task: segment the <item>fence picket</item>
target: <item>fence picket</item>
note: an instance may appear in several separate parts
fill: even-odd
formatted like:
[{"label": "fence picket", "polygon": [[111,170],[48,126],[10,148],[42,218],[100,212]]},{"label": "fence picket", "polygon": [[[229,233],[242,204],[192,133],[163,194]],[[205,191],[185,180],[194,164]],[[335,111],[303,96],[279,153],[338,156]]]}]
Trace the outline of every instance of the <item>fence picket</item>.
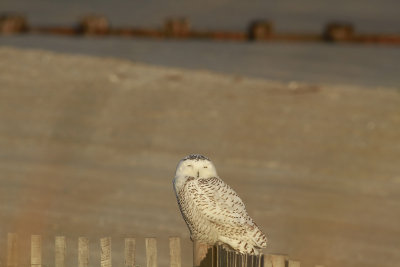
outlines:
[{"label": "fence picket", "polygon": [[285,260],[286,256],[285,255],[273,254],[271,256],[272,267],[285,267]]},{"label": "fence picket", "polygon": [[78,240],[78,267],[88,267],[89,263],[89,242],[88,238],[84,237],[79,237]]},{"label": "fence picket", "polygon": [[269,254],[265,254],[264,257],[264,267],[270,267],[274,266],[272,264],[272,256]]},{"label": "fence picket", "polygon": [[135,257],[136,243],[134,238],[125,238],[125,266],[130,267],[135,267]]},{"label": "fence picket", "polygon": [[[201,265],[202,263],[206,258],[208,251],[210,247],[207,244],[196,241],[194,241],[193,248],[193,266],[195,266],[196,267]],[[217,264],[216,266],[218,266]]]},{"label": "fence picket", "polygon": [[111,243],[111,239],[110,237],[100,238],[101,254],[101,267],[111,267],[112,265],[112,256]]},{"label": "fence picket", "polygon": [[55,239],[55,267],[65,267],[66,246],[66,238],[63,236],[56,236]]},{"label": "fence picket", "polygon": [[300,267],[300,262],[299,261],[289,260],[288,263],[288,267]]},{"label": "fence picket", "polygon": [[180,238],[178,237],[170,237],[169,240],[170,258],[170,267],[181,267],[181,251]]},{"label": "fence picket", "polygon": [[145,239],[146,249],[146,257],[147,267],[157,267],[157,243],[156,238],[147,238]]},{"label": "fence picket", "polygon": [[[290,260],[288,256],[283,254],[263,254],[259,255],[243,254],[228,249],[222,245],[211,246],[198,242],[194,242],[193,247],[193,266],[212,267],[300,267],[300,261]],[[7,238],[7,261],[5,267],[18,267],[18,241],[18,235],[15,233],[8,233]],[[38,235],[31,235],[31,247],[30,245],[31,256],[30,267],[43,267],[42,256],[42,236]],[[178,237],[169,237],[169,244],[170,267],[182,267],[181,239]],[[55,249],[54,251],[55,267],[65,267],[67,244],[65,236],[56,236],[54,240]],[[111,237],[105,237],[100,239],[100,250],[101,267],[112,267],[112,254]],[[145,238],[146,254],[146,267],[157,267],[157,238]],[[125,238],[124,257],[125,255],[125,267],[135,267],[136,263],[136,238]],[[78,267],[89,267],[89,240],[85,237],[78,237]],[[315,265],[315,267],[323,267],[323,265]]]},{"label": "fence picket", "polygon": [[17,234],[13,233],[8,233],[7,242],[7,267],[17,267],[18,265],[18,238]]},{"label": "fence picket", "polygon": [[40,235],[31,235],[31,267],[41,267],[42,263],[42,240]]}]

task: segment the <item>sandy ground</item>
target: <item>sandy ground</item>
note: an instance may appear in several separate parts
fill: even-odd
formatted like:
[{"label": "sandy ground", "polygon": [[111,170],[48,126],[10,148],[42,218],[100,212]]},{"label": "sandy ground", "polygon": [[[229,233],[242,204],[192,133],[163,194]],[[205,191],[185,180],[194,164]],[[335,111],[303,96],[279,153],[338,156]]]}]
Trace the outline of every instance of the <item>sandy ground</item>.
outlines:
[{"label": "sandy ground", "polygon": [[[27,241],[30,234],[43,234],[45,244],[44,265],[53,265],[52,244],[55,234],[68,236],[70,264],[75,265],[77,236],[89,236],[93,252],[98,250],[98,238],[105,236],[113,236],[114,262],[122,265],[121,257],[123,237],[133,236],[138,238],[139,265],[144,266],[143,237],[158,236],[160,266],[168,266],[167,236],[182,236],[184,245],[184,266],[191,266],[191,250],[187,229],[179,213],[171,183],[176,165],[180,158],[194,152],[206,154],[214,161],[221,177],[237,191],[247,205],[248,212],[269,236],[270,244],[266,252],[287,254],[302,261],[302,266],[321,264],[328,266],[398,266],[400,259],[400,141],[400,89],[373,90],[344,86],[289,84],[202,72],[154,67],[116,59],[66,55],[47,52],[1,47],[0,55],[0,262],[5,263],[5,244],[7,232],[18,232],[21,240],[21,264],[27,266],[29,254]],[[90,266],[98,266],[98,255],[94,253]]]}]

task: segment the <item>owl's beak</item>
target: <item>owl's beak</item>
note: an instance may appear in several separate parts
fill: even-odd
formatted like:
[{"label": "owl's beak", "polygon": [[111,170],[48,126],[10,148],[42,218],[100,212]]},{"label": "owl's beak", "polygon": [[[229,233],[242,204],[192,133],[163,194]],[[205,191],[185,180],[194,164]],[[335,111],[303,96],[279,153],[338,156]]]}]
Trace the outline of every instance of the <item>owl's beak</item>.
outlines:
[{"label": "owl's beak", "polygon": [[199,178],[199,170],[197,173],[197,178]]}]

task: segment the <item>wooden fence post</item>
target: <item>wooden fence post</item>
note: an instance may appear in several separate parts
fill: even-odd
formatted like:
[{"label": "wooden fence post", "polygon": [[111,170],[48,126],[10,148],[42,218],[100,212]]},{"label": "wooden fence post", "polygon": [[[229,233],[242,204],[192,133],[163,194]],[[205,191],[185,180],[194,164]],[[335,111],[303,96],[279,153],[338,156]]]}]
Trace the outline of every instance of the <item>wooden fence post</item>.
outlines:
[{"label": "wooden fence post", "polygon": [[[196,267],[300,267],[300,262],[295,260],[290,260],[287,255],[277,254],[262,254],[258,255],[244,254],[228,249],[224,246],[220,245],[211,246],[206,244],[195,241],[193,244],[193,266]],[[6,267],[18,267],[18,236],[14,233],[8,233],[7,240],[7,262]],[[42,237],[39,235],[31,235],[31,267],[42,267]],[[181,254],[181,243],[179,237],[169,237],[170,267],[182,267]],[[55,236],[55,267],[65,267],[66,255],[66,236]],[[101,267],[112,267],[112,258],[111,237],[100,238],[101,257]],[[146,252],[146,267],[157,267],[157,242],[156,238],[145,238]],[[88,267],[89,263],[89,240],[85,237],[79,237],[78,242],[78,267]],[[125,238],[125,267],[135,267],[135,263],[136,243],[134,238]],[[315,265],[315,267],[323,267],[323,265]]]},{"label": "wooden fence post", "polygon": [[63,236],[56,236],[55,239],[55,267],[65,267],[66,246],[66,238]]},{"label": "wooden fence post", "polygon": [[130,267],[135,267],[135,249],[136,245],[135,240],[134,238],[125,238],[125,266]]},{"label": "wooden fence post", "polygon": [[264,267],[272,267],[272,258],[270,254],[265,254],[264,257]]},{"label": "wooden fence post", "polygon": [[111,239],[110,237],[100,238],[101,254],[101,267],[111,267],[112,265],[112,256],[111,243]]},{"label": "wooden fence post", "polygon": [[300,267],[300,262],[299,261],[289,260],[288,263],[288,267]]},{"label": "wooden fence post", "polygon": [[274,254],[264,255],[264,267],[286,267],[287,255]]},{"label": "wooden fence post", "polygon": [[170,237],[169,240],[170,258],[170,267],[181,267],[181,251],[180,238],[178,237]]},{"label": "wooden fence post", "polygon": [[156,238],[147,238],[145,239],[146,251],[146,257],[147,267],[157,267],[157,242]]},{"label": "wooden fence post", "polygon": [[84,237],[79,237],[78,240],[78,267],[88,267],[89,261],[89,242],[88,238]]},{"label": "wooden fence post", "polygon": [[[193,249],[193,266],[198,267],[263,267],[265,266],[270,267],[275,267],[275,265],[272,265],[272,257],[269,264],[267,263],[268,257],[266,261],[263,254],[258,255],[244,254],[237,253],[237,252],[226,248],[220,245],[211,246],[195,241]],[[281,267],[279,264],[277,267]]]},{"label": "wooden fence post", "polygon": [[[193,244],[193,266],[197,267],[200,266],[212,266],[213,254],[213,248],[207,244],[196,241],[194,241]],[[206,256],[210,255],[209,256],[209,257]]]},{"label": "wooden fence post", "polygon": [[258,262],[258,267],[264,267],[264,254],[263,254],[259,257]]},{"label": "wooden fence post", "polygon": [[7,242],[7,267],[17,267],[18,265],[18,239],[17,234],[13,233],[8,233]]},{"label": "wooden fence post", "polygon": [[41,236],[39,235],[32,235],[31,238],[31,267],[41,267],[42,263],[42,244]]},{"label": "wooden fence post", "polygon": [[286,255],[282,255],[275,254],[271,255],[272,257],[272,266],[275,267],[285,267],[285,261]]}]

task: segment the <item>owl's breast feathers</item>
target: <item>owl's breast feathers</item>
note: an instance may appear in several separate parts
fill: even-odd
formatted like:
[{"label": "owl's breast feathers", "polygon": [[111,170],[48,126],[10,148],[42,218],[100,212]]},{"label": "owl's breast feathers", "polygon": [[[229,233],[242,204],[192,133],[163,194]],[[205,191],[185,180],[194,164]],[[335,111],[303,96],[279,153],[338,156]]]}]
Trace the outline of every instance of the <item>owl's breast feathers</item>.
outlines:
[{"label": "owl's breast feathers", "polygon": [[199,189],[205,196],[202,203],[206,208],[203,212],[206,217],[211,221],[218,224],[228,224],[234,226],[238,226],[246,224],[253,225],[251,218],[247,214],[244,203],[239,197],[236,192],[220,179],[216,177],[201,179],[198,180],[198,185]]},{"label": "owl's breast feathers", "polygon": [[239,197],[236,192],[218,177],[210,177],[212,178],[188,179],[185,184],[177,195],[180,208],[183,216],[190,230],[192,239],[203,241],[212,244],[219,241],[227,244],[241,252],[251,253],[256,249],[266,246],[267,239],[265,235],[260,231],[258,227],[248,215],[243,202]]}]

